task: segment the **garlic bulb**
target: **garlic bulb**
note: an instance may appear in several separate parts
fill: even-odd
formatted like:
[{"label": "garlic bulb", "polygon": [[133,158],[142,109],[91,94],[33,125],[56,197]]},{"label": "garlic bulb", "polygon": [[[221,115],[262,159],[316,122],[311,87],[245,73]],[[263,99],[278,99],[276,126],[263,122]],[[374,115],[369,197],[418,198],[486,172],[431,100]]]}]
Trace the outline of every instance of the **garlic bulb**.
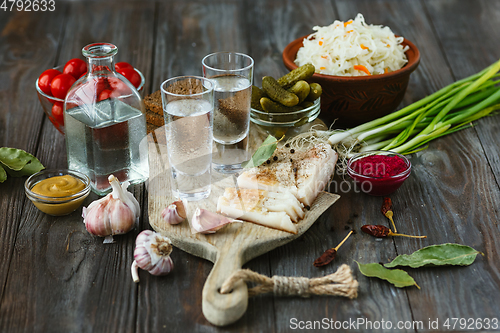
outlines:
[{"label": "garlic bulb", "polygon": [[223,216],[205,209],[197,208],[193,216],[191,223],[192,228],[197,232],[206,234],[210,233],[214,233],[220,229],[224,226],[229,223],[236,222],[243,222],[238,220],[237,220]]},{"label": "garlic bulb", "polygon": [[169,238],[161,235],[150,230],[144,230],[136,237],[136,246],[134,252],[134,261],[131,267],[131,271],[134,282],[139,282],[138,269],[139,268],[149,271],[150,274],[155,275],[167,275],[174,267],[173,262],[169,255],[172,251],[172,245]]},{"label": "garlic bulb", "polygon": [[164,209],[161,214],[162,217],[167,223],[172,224],[177,224],[183,222],[186,218],[187,217],[185,209],[183,202],[179,200],[174,202]]},{"label": "garlic bulb", "polygon": [[[84,206],[82,214],[86,228],[91,234],[103,237],[127,233],[134,227],[140,213],[139,204],[131,192],[127,192],[128,182],[124,182],[121,186],[118,180],[114,175],[110,175],[108,179],[112,187],[112,192],[105,197],[93,202],[86,208]],[[108,237],[105,242],[110,242]]]}]

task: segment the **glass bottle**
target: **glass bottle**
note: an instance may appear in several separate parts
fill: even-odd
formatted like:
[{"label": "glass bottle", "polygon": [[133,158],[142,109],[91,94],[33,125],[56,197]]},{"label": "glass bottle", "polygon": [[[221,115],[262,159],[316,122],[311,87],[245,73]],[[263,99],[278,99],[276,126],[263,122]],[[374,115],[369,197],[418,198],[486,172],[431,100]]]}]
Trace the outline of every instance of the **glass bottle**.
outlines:
[{"label": "glass bottle", "polygon": [[64,108],[65,133],[68,168],[87,174],[91,180],[93,191],[101,196],[111,191],[108,177],[112,174],[118,178],[121,182],[128,181],[132,184],[141,183],[149,177],[148,155],[146,126],[143,103],[139,94],[133,85],[121,75],[115,72],[113,58],[117,53],[118,49],[115,45],[107,43],[95,43],[85,46],[81,51],[88,61],[88,73],[77,81],[70,89],[65,99]]}]

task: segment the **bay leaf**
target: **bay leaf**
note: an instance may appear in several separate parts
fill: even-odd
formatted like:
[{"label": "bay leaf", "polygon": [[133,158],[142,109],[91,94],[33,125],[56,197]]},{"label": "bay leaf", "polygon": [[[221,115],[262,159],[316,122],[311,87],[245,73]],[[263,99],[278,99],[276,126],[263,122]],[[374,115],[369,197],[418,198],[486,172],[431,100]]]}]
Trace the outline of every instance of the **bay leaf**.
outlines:
[{"label": "bay leaf", "polygon": [[6,170],[9,176],[16,177],[18,177],[29,176],[45,168],[38,160],[36,162],[34,161],[31,162],[26,164],[22,169],[18,171],[12,170],[7,168]]},{"label": "bay leaf", "polygon": [[420,289],[413,278],[406,272],[402,270],[398,269],[388,269],[378,263],[361,264],[356,261],[359,269],[362,274],[368,277],[376,277],[387,281],[399,288],[413,286],[413,285]]},{"label": "bay leaf", "polygon": [[32,155],[23,150],[14,148],[0,147],[0,162],[3,168],[10,176],[17,177],[25,176],[33,174],[45,168],[38,159]]},{"label": "bay leaf", "polygon": [[30,160],[32,156],[31,154],[27,153],[23,150],[14,148],[2,147],[0,149],[0,162],[1,162],[10,169],[17,171],[21,170]]},{"label": "bay leaf", "polygon": [[0,162],[0,183],[2,183],[7,179],[7,175],[5,170],[2,166]]},{"label": "bay leaf", "polygon": [[385,267],[389,267],[406,266],[414,268],[425,266],[432,266],[455,265],[466,266],[472,264],[477,256],[480,252],[468,246],[450,243],[435,245],[428,246],[416,251],[409,255],[404,254],[396,257],[392,262],[384,264]]},{"label": "bay leaf", "polygon": [[241,164],[243,168],[250,168],[258,166],[267,161],[273,154],[277,147],[277,140],[273,135],[269,135],[261,145],[255,152],[250,160]]}]

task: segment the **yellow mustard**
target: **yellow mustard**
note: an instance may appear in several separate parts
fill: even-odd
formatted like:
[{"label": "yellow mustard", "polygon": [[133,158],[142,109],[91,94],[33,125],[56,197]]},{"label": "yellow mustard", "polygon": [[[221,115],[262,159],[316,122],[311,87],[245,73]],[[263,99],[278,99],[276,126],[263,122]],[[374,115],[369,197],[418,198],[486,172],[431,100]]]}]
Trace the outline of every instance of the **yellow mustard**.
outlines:
[{"label": "yellow mustard", "polygon": [[75,194],[81,191],[85,188],[85,184],[80,180],[70,175],[65,175],[61,176],[57,176],[45,179],[37,183],[31,190],[33,192],[44,196],[53,197],[61,197],[70,196]]},{"label": "yellow mustard", "polygon": [[44,201],[52,201],[55,203],[41,202],[34,200],[33,202],[38,209],[48,214],[58,216],[68,214],[77,209],[82,203],[86,196],[80,197],[66,202],[67,198],[63,198],[65,197],[73,195],[85,189],[85,184],[80,180],[70,175],[66,175],[62,176],[57,176],[45,179],[39,182],[30,189],[34,193],[51,198]]}]

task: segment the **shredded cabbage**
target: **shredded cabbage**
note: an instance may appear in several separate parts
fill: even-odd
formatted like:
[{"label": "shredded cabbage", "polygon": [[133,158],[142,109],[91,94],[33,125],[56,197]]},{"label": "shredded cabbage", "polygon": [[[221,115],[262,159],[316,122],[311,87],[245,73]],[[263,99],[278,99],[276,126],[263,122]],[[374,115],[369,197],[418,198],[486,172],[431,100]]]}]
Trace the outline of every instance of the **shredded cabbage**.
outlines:
[{"label": "shredded cabbage", "polygon": [[407,63],[405,52],[408,48],[401,45],[404,37],[396,37],[389,27],[384,27],[380,25],[367,25],[362,14],[358,14],[355,19],[344,22],[336,20],[333,24],[325,27],[314,26],[313,30],[318,31],[303,39],[303,46],[298,51],[295,62],[299,66],[309,63],[314,65],[317,73],[330,75],[345,76],[356,76],[382,74],[400,69]]}]

